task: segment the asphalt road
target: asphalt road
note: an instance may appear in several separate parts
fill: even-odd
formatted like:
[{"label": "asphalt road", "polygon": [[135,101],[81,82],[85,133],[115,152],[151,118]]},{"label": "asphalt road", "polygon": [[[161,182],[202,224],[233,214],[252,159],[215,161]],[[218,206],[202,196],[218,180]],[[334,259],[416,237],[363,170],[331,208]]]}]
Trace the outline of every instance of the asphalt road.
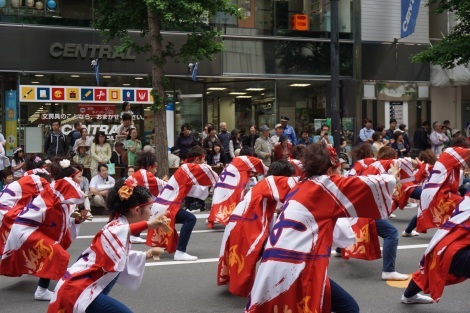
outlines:
[{"label": "asphalt road", "polygon": [[[242,312],[247,300],[230,295],[225,287],[216,286],[217,259],[223,228],[218,224],[214,230],[207,230],[205,223],[206,214],[196,213],[198,221],[188,247],[188,253],[199,256],[199,260],[195,262],[175,262],[170,254],[164,254],[159,262],[148,262],[141,287],[138,291],[127,291],[124,286],[116,285],[110,294],[128,306],[135,312],[154,312],[177,313],[182,312],[203,313]],[[453,286],[446,287],[443,297],[438,304],[424,305],[405,305],[400,302],[400,297],[407,283],[401,283],[402,286],[392,287],[380,279],[382,261],[345,260],[338,258],[331,258],[328,275],[354,296],[361,308],[361,312],[412,312],[423,313],[434,312],[439,313],[470,312],[470,297],[468,282]],[[47,311],[47,303],[33,300],[33,294],[36,288],[37,278],[29,276],[10,278],[0,276],[0,313],[16,312],[29,313]],[[409,238],[400,237],[399,248],[397,259],[397,270],[402,273],[411,273],[415,271],[428,243],[434,231],[417,237]],[[104,218],[99,219],[95,217],[95,221],[83,224],[79,238],[74,242],[69,251],[73,261],[89,245],[94,235],[104,224]],[[397,217],[391,221],[401,233],[416,210],[408,210],[397,212]],[[144,250],[146,245],[132,245],[135,250]]]}]

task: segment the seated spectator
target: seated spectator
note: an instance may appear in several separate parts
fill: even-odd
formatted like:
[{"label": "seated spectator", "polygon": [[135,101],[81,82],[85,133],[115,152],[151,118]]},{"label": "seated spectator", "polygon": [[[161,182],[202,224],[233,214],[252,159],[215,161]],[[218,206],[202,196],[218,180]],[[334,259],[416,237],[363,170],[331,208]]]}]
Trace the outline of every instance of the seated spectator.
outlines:
[{"label": "seated spectator", "polygon": [[173,146],[170,150],[171,153],[168,155],[169,163],[169,167],[172,168],[176,168],[180,166],[180,162],[181,162],[179,155],[180,149],[176,148],[178,147]]},{"label": "seated spectator", "polygon": [[0,191],[7,185],[13,182],[14,180],[13,173],[12,171],[7,169],[4,169],[0,171]]},{"label": "seated spectator", "polygon": [[114,150],[112,153],[111,159],[111,163],[113,163],[117,166],[119,166],[126,167],[128,163],[128,159],[127,152],[125,148],[125,145],[121,142],[116,142],[114,146]]},{"label": "seated spectator", "polygon": [[90,154],[87,152],[90,150],[90,146],[85,142],[81,140],[77,146],[76,145],[75,156],[73,157],[73,161],[77,163],[82,165],[84,169],[90,169],[92,158]]},{"label": "seated spectator", "polygon": [[308,129],[305,129],[301,131],[301,137],[297,142],[297,144],[309,145],[309,144],[313,143],[313,138],[309,136],[309,132]]},{"label": "seated spectator", "polygon": [[90,186],[90,191],[93,196],[92,201],[92,205],[98,207],[102,207],[107,209],[106,200],[108,195],[108,191],[114,186],[115,182],[114,178],[108,175],[108,166],[105,164],[99,164],[97,170],[98,174],[91,179]]}]

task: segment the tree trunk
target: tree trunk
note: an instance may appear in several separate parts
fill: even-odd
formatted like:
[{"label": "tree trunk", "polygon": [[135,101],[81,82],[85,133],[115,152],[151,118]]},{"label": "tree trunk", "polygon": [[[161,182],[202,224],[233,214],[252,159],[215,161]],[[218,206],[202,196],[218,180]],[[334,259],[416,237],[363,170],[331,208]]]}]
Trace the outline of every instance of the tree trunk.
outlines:
[{"label": "tree trunk", "polygon": [[160,19],[159,15],[154,13],[148,6],[148,17],[149,33],[151,48],[150,55],[151,53],[152,69],[152,87],[158,95],[158,99],[153,99],[160,102],[158,104],[160,108],[154,112],[155,145],[156,151],[156,156],[159,167],[158,166],[157,176],[162,177],[169,174],[168,149],[166,114],[164,88],[163,84],[164,76],[164,72],[163,65],[164,65],[162,40]]}]

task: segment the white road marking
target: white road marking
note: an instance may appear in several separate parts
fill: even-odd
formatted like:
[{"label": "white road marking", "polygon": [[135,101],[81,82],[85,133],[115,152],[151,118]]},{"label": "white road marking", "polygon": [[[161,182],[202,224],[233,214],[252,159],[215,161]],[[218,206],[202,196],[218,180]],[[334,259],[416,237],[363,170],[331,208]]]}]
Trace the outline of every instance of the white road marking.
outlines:
[{"label": "white road marking", "polygon": [[[224,232],[224,229],[218,229],[216,230],[193,230],[192,234],[207,233],[220,233]],[[77,236],[76,239],[91,239],[95,237],[94,235],[85,235],[81,236]],[[140,234],[145,236],[148,234],[146,233],[142,233]],[[179,230],[178,233],[179,235]]]},{"label": "white road marking", "polygon": [[[92,221],[86,221],[86,223],[106,223],[110,220],[109,219],[108,217],[94,217]],[[199,219],[206,219],[209,217],[209,213],[204,213],[206,214],[195,214],[196,218]]]},{"label": "white road marking", "polygon": [[[146,263],[145,266],[148,267],[158,266],[173,265],[189,264],[202,263],[215,263],[219,261],[219,259],[217,258],[210,258],[206,259],[199,259],[195,261],[172,261],[154,262]],[[417,245],[410,245],[398,246],[398,250],[418,249],[423,248],[427,248],[428,244],[421,244]]]}]

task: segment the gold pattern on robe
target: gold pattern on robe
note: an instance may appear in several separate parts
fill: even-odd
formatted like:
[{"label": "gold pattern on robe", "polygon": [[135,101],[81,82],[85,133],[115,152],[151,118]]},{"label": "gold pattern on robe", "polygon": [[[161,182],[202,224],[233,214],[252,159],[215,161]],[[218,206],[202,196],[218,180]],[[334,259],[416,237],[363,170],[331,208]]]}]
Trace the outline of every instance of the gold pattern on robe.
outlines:
[{"label": "gold pattern on robe", "polygon": [[227,223],[230,216],[234,210],[236,206],[236,203],[233,203],[228,206],[223,206],[221,210],[216,214],[216,220],[219,220],[224,222]]},{"label": "gold pattern on robe", "polygon": [[23,255],[25,259],[25,265],[32,273],[37,272],[41,270],[46,259],[52,260],[53,254],[53,250],[52,245],[44,245],[44,239],[40,239],[33,247],[33,248],[26,251],[23,251]]},{"label": "gold pattern on robe", "polygon": [[433,217],[433,222],[438,226],[439,226],[445,223],[450,217],[456,206],[456,204],[450,199],[448,199],[442,198],[436,206],[431,208],[431,212]]},{"label": "gold pattern on robe", "polygon": [[284,309],[283,310],[281,309],[282,311],[279,310],[278,305],[275,305],[273,309],[273,313],[292,313],[292,310],[286,305],[284,305]]},{"label": "gold pattern on robe", "polygon": [[351,254],[366,254],[366,247],[363,245],[366,244],[370,241],[369,226],[368,224],[362,227],[359,233],[359,237],[356,237],[356,244],[350,246],[345,249]]},{"label": "gold pattern on robe", "polygon": [[244,267],[244,260],[243,256],[237,254],[237,251],[238,245],[236,245],[231,247],[230,246],[229,253],[229,259],[228,257],[229,262],[229,266],[231,267],[235,265],[238,265],[237,273],[239,274],[243,269]]},{"label": "gold pattern on robe", "polygon": [[158,228],[156,229],[155,230],[152,237],[152,241],[153,243],[157,243],[159,245],[167,245],[169,241],[169,239],[173,234],[174,230],[169,225],[170,230],[169,232],[165,232],[162,228]]}]

